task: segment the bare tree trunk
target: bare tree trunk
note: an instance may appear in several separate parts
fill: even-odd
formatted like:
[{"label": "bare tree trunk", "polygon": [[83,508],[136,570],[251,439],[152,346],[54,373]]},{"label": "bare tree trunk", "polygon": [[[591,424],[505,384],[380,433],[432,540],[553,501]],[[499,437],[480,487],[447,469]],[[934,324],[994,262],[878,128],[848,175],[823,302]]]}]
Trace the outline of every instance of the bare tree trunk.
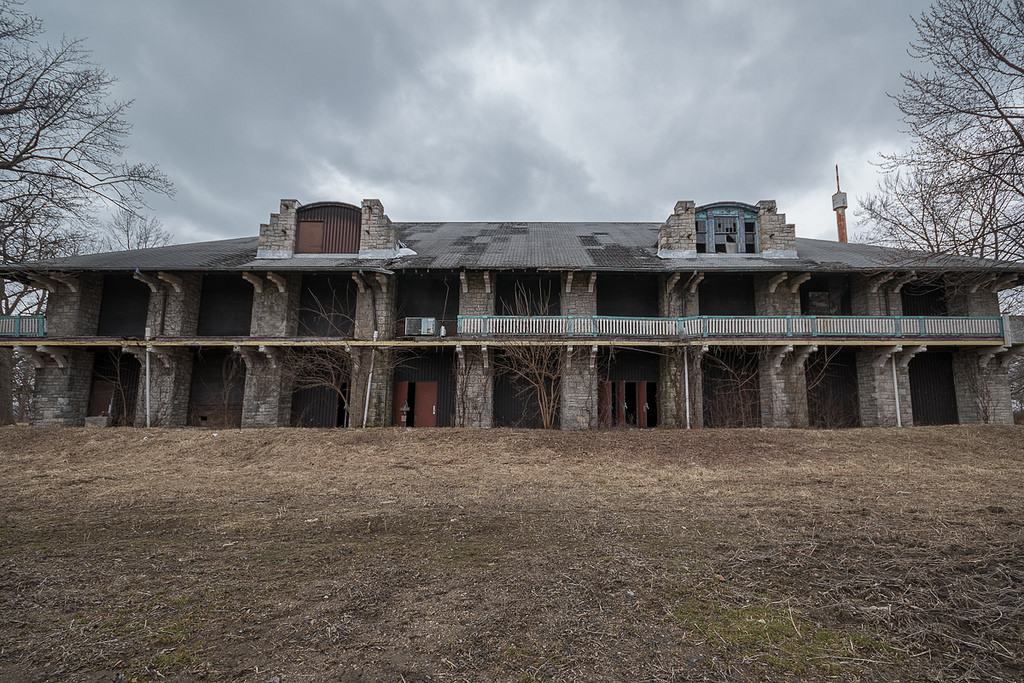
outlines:
[{"label": "bare tree trunk", "polygon": [[13,351],[11,348],[0,348],[0,425],[10,424],[14,422],[13,407],[13,390],[12,373]]}]

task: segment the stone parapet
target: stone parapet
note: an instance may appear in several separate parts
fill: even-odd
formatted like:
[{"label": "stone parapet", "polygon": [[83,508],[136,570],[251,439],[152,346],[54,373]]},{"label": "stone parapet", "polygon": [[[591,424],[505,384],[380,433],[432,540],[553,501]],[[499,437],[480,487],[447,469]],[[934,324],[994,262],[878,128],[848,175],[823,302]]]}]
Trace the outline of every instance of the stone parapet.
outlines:
[{"label": "stone parapet", "polygon": [[377,199],[363,199],[362,207],[360,253],[371,252],[394,252],[397,247],[397,240],[395,231],[390,219],[384,212],[383,204]]},{"label": "stone parapet", "polygon": [[271,214],[269,222],[265,224],[261,224],[258,243],[257,258],[265,259],[289,258],[294,254],[297,232],[296,212],[299,206],[299,201],[292,199],[281,199],[279,213]]},{"label": "stone parapet", "polygon": [[695,202],[690,200],[681,200],[676,203],[673,212],[659,230],[658,241],[658,254],[664,258],[679,258],[696,256],[697,251],[696,222],[696,209]]},{"label": "stone parapet", "polygon": [[795,225],[787,223],[785,215],[777,213],[777,203],[773,200],[762,200],[757,203],[758,212],[759,253],[766,257],[793,258],[797,257]]}]

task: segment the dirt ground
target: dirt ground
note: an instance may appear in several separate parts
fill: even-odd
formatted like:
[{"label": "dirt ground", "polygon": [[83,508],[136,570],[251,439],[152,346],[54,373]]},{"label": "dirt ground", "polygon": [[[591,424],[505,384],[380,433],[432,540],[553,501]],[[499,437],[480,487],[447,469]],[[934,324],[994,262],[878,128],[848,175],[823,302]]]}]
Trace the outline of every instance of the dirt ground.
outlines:
[{"label": "dirt ground", "polygon": [[1020,680],[1024,675],[1024,427],[966,427],[833,431],[752,430],[551,432],[500,430],[250,430],[40,429],[9,426],[0,436],[0,680],[141,681],[157,680],[326,681]]}]

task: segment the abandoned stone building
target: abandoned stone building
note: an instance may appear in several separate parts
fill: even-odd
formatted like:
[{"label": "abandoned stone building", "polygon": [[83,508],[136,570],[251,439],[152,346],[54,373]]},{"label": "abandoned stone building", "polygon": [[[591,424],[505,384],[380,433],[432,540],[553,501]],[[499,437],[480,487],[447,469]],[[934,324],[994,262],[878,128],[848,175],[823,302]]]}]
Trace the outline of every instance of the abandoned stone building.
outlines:
[{"label": "abandoned stone building", "polygon": [[163,426],[514,426],[577,429],[604,427],[833,427],[1012,422],[1007,366],[1024,343],[1022,320],[1000,316],[997,292],[1024,282],[1022,265],[906,252],[864,244],[800,239],[773,202],[704,204],[681,200],[664,223],[400,223],[389,220],[380,201],[300,203],[285,199],[255,237],[84,256],[5,267],[0,276],[48,290],[46,315],[0,319],[0,342],[31,360],[37,368],[31,422],[41,425],[124,424]]}]

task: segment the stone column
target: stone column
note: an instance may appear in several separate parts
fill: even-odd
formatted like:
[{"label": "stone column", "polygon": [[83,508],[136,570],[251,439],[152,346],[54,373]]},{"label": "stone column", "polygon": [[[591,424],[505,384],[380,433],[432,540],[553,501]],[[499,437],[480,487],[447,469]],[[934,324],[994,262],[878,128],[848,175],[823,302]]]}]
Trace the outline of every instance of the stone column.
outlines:
[{"label": "stone column", "polygon": [[814,347],[808,346],[795,347],[769,347],[768,352],[759,367],[760,399],[762,426],[780,428],[796,428],[808,426],[807,390],[805,367],[807,357]]},{"label": "stone column", "polygon": [[34,400],[30,417],[30,424],[41,426],[82,426],[85,420],[92,381],[94,353],[88,350],[74,349],[62,349],[60,362],[46,354],[39,357],[35,378]]},{"label": "stone column", "polygon": [[988,358],[980,353],[981,349],[971,348],[964,348],[953,353],[953,369],[956,392],[958,417],[961,424],[1013,424],[1013,415],[1011,397],[1007,371],[998,357]]},{"label": "stone column", "polygon": [[566,347],[563,358],[560,398],[560,427],[565,430],[591,429],[598,426],[596,351],[590,344],[579,347]]},{"label": "stone column", "polygon": [[464,346],[460,355],[457,348],[458,363],[456,375],[456,426],[489,428],[493,426],[493,395],[494,391],[493,368],[490,363],[490,350],[485,347],[475,346]]},{"label": "stone column", "polygon": [[[893,356],[883,348],[865,348],[856,352],[856,366],[861,418],[861,427],[888,427],[897,426],[896,401],[893,385]],[[896,374],[901,418],[903,426],[913,425],[913,416],[910,392],[909,374],[907,368],[899,362],[899,354],[896,354]]]}]

